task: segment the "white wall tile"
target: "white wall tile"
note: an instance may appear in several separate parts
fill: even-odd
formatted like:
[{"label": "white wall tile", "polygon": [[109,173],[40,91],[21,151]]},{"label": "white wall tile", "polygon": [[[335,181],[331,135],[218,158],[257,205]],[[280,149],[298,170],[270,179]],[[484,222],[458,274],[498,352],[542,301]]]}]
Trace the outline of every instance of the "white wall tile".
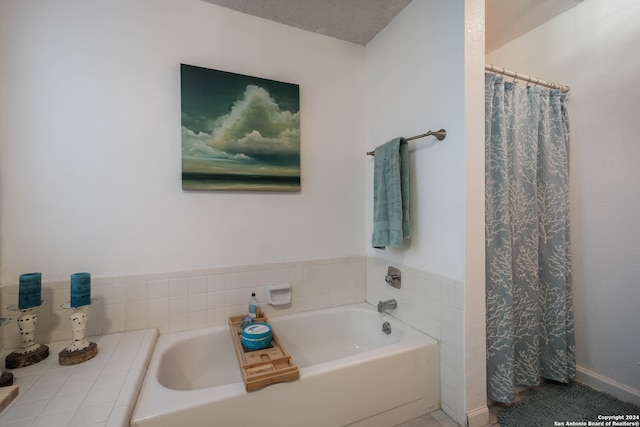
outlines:
[{"label": "white wall tile", "polygon": [[217,292],[224,291],[226,288],[225,283],[226,285],[226,280],[227,274],[213,274],[208,276],[208,292]]},{"label": "white wall tile", "polygon": [[243,285],[243,274],[240,272],[232,272],[228,274],[227,273],[226,281],[225,285],[227,290],[233,290],[242,289]]},{"label": "white wall tile", "polygon": [[459,348],[459,341],[455,329],[452,327],[441,323],[441,341],[455,348]]},{"label": "white wall tile", "polygon": [[454,388],[450,387],[446,384],[442,384],[441,389],[441,400],[444,405],[453,409],[457,409],[457,394]]},{"label": "white wall tile", "polygon": [[454,287],[452,286],[442,286],[441,290],[442,292],[442,303],[449,306],[453,307],[457,307],[456,296],[456,291]]},{"label": "white wall tile", "polygon": [[181,313],[177,314],[169,314],[169,332],[178,332],[188,330],[188,313]]},{"label": "white wall tile", "polygon": [[275,268],[273,272],[273,277],[274,283],[286,283],[291,281],[290,276],[290,272],[288,268]]},{"label": "white wall tile", "polygon": [[289,268],[289,282],[302,282],[304,279],[304,270],[302,266],[297,265]]},{"label": "white wall tile", "polygon": [[[96,300],[90,308],[87,329],[88,335],[110,334],[149,327],[156,327],[162,333],[186,330],[190,328],[224,324],[229,316],[246,314],[251,292],[255,292],[260,306],[269,316],[273,316],[364,301],[366,292],[366,263],[364,257],[342,258],[256,265],[220,267],[198,270],[118,277],[92,278],[92,294]],[[59,306],[69,300],[69,285],[67,280],[42,284],[49,293],[49,302],[38,309],[39,322],[36,337],[43,342],[71,340],[69,317],[72,312]],[[273,283],[291,283],[293,299],[291,306],[273,308],[267,304],[267,285]],[[20,345],[19,331],[15,321],[3,327],[2,342],[4,348],[14,348]],[[17,300],[17,285],[5,285],[0,290],[2,301]],[[16,312],[0,308],[0,312],[7,313],[9,317],[17,318]]]},{"label": "white wall tile", "polygon": [[126,301],[125,294],[125,290],[126,290],[124,286],[115,286],[103,287],[99,287],[94,290],[97,292],[93,292],[94,288],[92,286],[92,295],[96,294],[95,296],[99,298],[102,304],[113,304],[122,303]]},{"label": "white wall tile", "polygon": [[196,277],[192,277],[188,279],[189,295],[204,294],[208,292],[208,276],[198,276]]},{"label": "white wall tile", "polygon": [[258,271],[258,280],[256,284],[260,286],[265,286],[270,284],[274,284],[274,273],[273,269],[267,268],[269,269],[265,269]]},{"label": "white wall tile", "polygon": [[[464,400],[463,374],[462,345],[463,300],[462,283],[433,273],[391,263],[386,260],[367,257],[365,261],[366,275],[366,301],[376,306],[378,301],[394,298],[398,301],[398,308],[390,313],[440,341],[441,349],[440,367],[441,371],[441,387],[443,391],[442,408],[451,416],[456,416],[456,411]],[[391,287],[384,282],[384,277],[390,264],[401,269],[402,275],[402,286],[399,290]]]},{"label": "white wall tile", "polygon": [[70,289],[55,289],[50,293],[51,297],[50,302],[52,308],[59,307],[63,304],[70,301]]},{"label": "white wall tile", "polygon": [[170,279],[169,282],[169,297],[183,296],[188,294],[188,279],[183,277],[184,278]]},{"label": "white wall tile", "polygon": [[127,302],[136,301],[147,301],[147,283],[145,282],[143,283],[138,283],[128,284],[124,286],[125,292],[125,299]]},{"label": "white wall tile", "polygon": [[191,311],[189,312],[188,327],[191,330],[204,328],[208,326],[208,312],[209,311],[205,310],[195,312]]},{"label": "white wall tile", "polygon": [[225,307],[226,295],[225,291],[210,291],[207,295],[207,309],[219,309]]},{"label": "white wall tile", "polygon": [[207,310],[207,326],[214,326],[223,325],[227,322],[226,313],[226,309],[222,308],[213,309]]},{"label": "white wall tile", "polygon": [[186,313],[189,311],[189,300],[188,296],[185,295],[181,296],[177,296],[168,298],[169,308],[169,315],[172,315]]},{"label": "white wall tile", "polygon": [[165,297],[166,298],[161,298],[149,300],[147,305],[148,309],[148,316],[151,318],[159,318],[168,316],[169,312],[169,299]]},{"label": "white wall tile", "polygon": [[162,334],[170,332],[169,323],[169,315],[158,317],[154,317],[150,316],[147,320],[147,324],[149,328],[155,328]]},{"label": "white wall tile", "polygon": [[122,302],[122,304],[108,304],[103,306],[103,333],[108,334],[125,331],[125,306]]},{"label": "white wall tile", "polygon": [[140,283],[146,283],[148,280],[148,276],[143,274],[141,275],[140,275],[119,276],[115,278],[115,284],[118,285],[128,285]]},{"label": "white wall tile", "polygon": [[436,339],[440,341],[441,339],[441,325],[440,321],[430,317],[428,317],[425,322],[425,327],[424,332]]},{"label": "white wall tile", "polygon": [[191,312],[197,312],[202,311],[207,309],[208,303],[208,298],[205,292],[200,294],[189,295],[189,305],[188,310],[191,314]]},{"label": "white wall tile", "polygon": [[126,319],[125,326],[125,330],[130,331],[138,330],[147,328],[148,326],[148,317],[142,317],[144,318],[134,319]]},{"label": "white wall tile", "polygon": [[147,294],[148,292],[148,299],[151,300],[161,298],[167,298],[168,296],[169,282],[168,278],[163,280],[152,281],[148,283]]},{"label": "white wall tile", "polygon": [[126,309],[125,314],[127,319],[138,319],[147,317],[148,313],[148,302],[146,299],[138,300],[128,300],[125,304]]}]

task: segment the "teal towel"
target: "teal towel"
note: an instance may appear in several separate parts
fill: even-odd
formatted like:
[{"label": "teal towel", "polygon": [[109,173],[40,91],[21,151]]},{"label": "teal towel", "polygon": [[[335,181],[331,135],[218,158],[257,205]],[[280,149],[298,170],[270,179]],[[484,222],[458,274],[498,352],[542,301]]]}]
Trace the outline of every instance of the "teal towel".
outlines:
[{"label": "teal towel", "polygon": [[374,162],[374,204],[372,246],[375,248],[396,247],[401,245],[403,240],[410,238],[410,224],[409,209],[410,205],[409,188],[409,174],[408,147],[406,143],[402,143],[403,138],[396,138],[375,149]]}]

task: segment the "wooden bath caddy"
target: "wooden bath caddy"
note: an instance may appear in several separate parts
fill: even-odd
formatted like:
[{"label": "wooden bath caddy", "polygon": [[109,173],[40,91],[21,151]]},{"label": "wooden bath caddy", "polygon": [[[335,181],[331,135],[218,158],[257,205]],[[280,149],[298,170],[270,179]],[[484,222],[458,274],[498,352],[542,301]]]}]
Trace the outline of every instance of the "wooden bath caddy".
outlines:
[{"label": "wooden bath caddy", "polygon": [[[272,326],[272,344],[270,347],[258,350],[248,350],[243,347],[241,343],[242,321],[243,316],[234,316],[229,318],[229,326],[244,383],[247,392],[258,390],[273,383],[294,381],[300,378],[299,370],[286,350],[279,340]],[[268,323],[266,317],[259,317],[256,321]]]}]

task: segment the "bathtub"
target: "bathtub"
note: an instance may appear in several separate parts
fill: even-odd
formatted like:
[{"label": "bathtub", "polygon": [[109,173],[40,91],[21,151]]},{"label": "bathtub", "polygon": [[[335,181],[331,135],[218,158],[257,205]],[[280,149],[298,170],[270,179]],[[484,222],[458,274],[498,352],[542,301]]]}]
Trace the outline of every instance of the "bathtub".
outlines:
[{"label": "bathtub", "polygon": [[[130,424],[136,427],[183,427],[194,426],[247,427],[252,426],[273,427],[329,427],[333,426],[390,427],[439,408],[439,351],[437,341],[387,314],[380,314],[371,305],[362,303],[334,308],[281,316],[272,316],[269,320],[278,336],[300,370],[300,380],[274,384],[250,393],[245,391],[228,326],[222,326],[184,332],[161,335],[156,343]],[[388,335],[381,331],[384,320],[390,323],[392,332]]]}]

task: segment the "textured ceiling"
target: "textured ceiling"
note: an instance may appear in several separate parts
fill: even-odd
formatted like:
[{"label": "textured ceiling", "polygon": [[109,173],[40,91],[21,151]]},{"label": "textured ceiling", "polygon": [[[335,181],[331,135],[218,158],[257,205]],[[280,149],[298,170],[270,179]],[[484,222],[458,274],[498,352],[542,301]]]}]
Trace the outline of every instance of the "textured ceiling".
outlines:
[{"label": "textured ceiling", "polygon": [[[210,3],[291,26],[359,44],[365,45],[379,33],[411,0],[202,0]],[[490,52],[582,2],[584,0],[485,0],[486,14],[486,53]]]},{"label": "textured ceiling", "polygon": [[412,0],[203,0],[207,2],[288,25],[359,44],[365,45],[391,21]]}]

